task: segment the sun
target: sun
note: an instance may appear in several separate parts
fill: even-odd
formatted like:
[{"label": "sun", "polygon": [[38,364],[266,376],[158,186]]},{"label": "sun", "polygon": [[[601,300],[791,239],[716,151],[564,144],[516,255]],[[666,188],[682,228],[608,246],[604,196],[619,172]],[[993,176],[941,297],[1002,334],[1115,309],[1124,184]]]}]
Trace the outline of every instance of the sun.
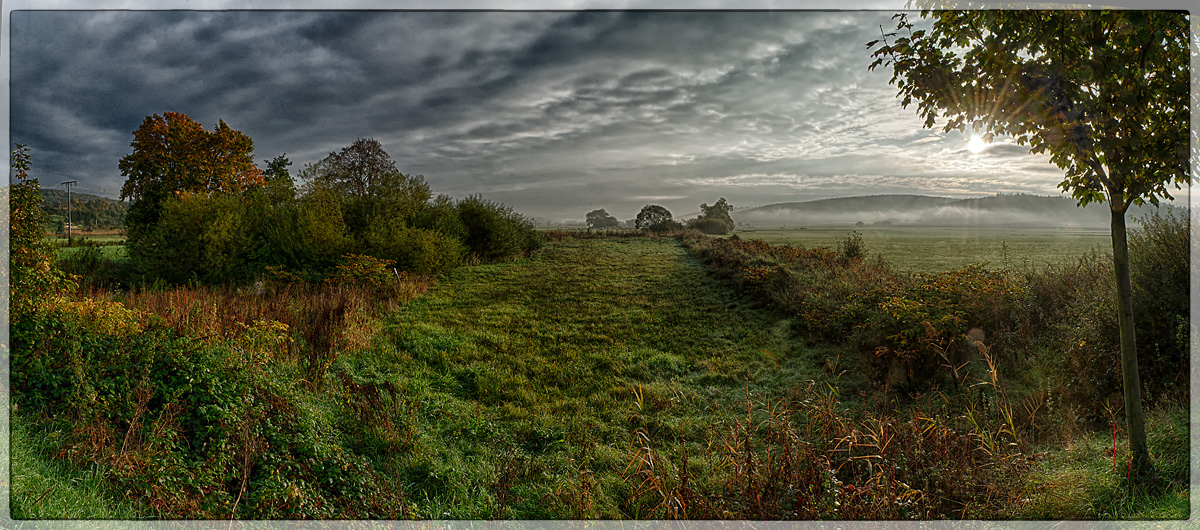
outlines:
[{"label": "sun", "polygon": [[973,134],[968,141],[966,147],[972,154],[977,154],[982,152],[988,147],[988,143],[982,138]]}]

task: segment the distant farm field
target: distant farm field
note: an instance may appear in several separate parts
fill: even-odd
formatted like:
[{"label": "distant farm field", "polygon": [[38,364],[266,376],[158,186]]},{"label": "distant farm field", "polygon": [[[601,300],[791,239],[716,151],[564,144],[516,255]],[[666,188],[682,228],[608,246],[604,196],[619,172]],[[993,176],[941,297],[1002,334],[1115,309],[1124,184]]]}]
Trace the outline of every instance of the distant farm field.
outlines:
[{"label": "distant farm field", "polygon": [[978,263],[993,269],[1003,267],[1042,269],[1049,264],[1066,264],[1094,251],[1104,254],[1112,253],[1108,231],[1079,229],[995,229],[916,227],[871,227],[857,228],[784,228],[736,230],[736,235],[743,239],[757,239],[773,244],[789,244],[806,248],[819,247],[835,248],[855,231],[861,234],[869,257],[880,255],[898,270],[937,273]]},{"label": "distant farm field", "polygon": [[[125,247],[116,245],[97,246],[102,258],[113,260],[124,260],[127,256]],[[77,253],[88,247],[59,247],[58,254],[59,259],[64,259]]]}]

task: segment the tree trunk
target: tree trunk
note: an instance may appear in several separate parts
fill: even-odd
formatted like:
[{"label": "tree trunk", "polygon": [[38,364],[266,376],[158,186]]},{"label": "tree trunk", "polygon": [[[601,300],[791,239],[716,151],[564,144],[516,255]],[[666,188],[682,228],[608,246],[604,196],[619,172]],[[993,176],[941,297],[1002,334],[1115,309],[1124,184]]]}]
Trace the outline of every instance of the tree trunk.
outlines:
[{"label": "tree trunk", "polygon": [[1154,481],[1154,470],[1148,452],[1141,400],[1141,388],[1137,357],[1133,312],[1131,279],[1124,208],[1120,211],[1113,209],[1111,213],[1111,232],[1115,275],[1117,283],[1117,303],[1121,348],[1120,352],[1124,401],[1130,457],[1132,461],[1132,478],[1135,483],[1145,483]]}]

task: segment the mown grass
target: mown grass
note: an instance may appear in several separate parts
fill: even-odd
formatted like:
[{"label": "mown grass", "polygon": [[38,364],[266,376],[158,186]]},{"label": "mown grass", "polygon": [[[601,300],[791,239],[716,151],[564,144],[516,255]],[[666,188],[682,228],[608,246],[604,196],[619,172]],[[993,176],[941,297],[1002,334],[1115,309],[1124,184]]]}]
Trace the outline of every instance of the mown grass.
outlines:
[{"label": "mown grass", "polygon": [[[772,391],[819,375],[810,353],[790,339],[787,320],[745,307],[736,296],[707,277],[701,266],[670,241],[641,239],[569,240],[548,246],[541,254],[524,262],[461,269],[386,320],[377,347],[341,357],[331,370],[358,387],[393,380],[403,389],[389,402],[394,433],[362,428],[357,440],[383,469],[392,467],[427,498],[416,502],[421,517],[595,518],[636,516],[624,474],[630,462],[629,448],[640,432],[653,439],[695,449],[709,442],[711,426],[734,413],[749,381],[752,391]],[[360,423],[379,409],[365,406],[346,421]],[[409,459],[386,456],[408,452]]]},{"label": "mown grass", "polygon": [[805,247],[834,247],[855,231],[861,235],[871,257],[880,256],[899,271],[938,273],[977,264],[985,265],[991,268],[1042,269],[1049,265],[1069,264],[1080,256],[1093,251],[1112,254],[1108,231],[1053,229],[1007,229],[908,227],[862,227],[858,228],[815,228],[741,229],[734,232],[743,239],[758,239],[771,244],[787,244]]}]

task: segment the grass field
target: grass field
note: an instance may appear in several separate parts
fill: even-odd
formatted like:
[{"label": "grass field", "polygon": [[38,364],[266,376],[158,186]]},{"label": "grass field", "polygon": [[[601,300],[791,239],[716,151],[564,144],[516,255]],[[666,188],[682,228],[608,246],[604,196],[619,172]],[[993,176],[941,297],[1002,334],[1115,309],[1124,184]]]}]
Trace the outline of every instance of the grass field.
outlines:
[{"label": "grass field", "polygon": [[[117,260],[123,260],[126,256],[126,250],[125,246],[111,245],[97,247],[104,259]],[[66,258],[88,247],[83,247],[78,246],[74,247],[60,247],[58,250],[58,259]]]},{"label": "grass field", "polygon": [[[1000,469],[1011,460],[983,461],[996,475],[981,476],[958,460],[983,456],[978,433],[949,429],[961,412],[943,395],[914,413],[875,399],[881,390],[847,349],[806,340],[788,315],[765,309],[716,278],[675,240],[660,237],[556,240],[532,256],[515,262],[460,268],[436,282],[427,293],[390,313],[359,346],[332,352],[322,385],[306,390],[295,382],[299,373],[285,365],[267,367],[296,393],[293,402],[315,435],[345,453],[364,457],[386,481],[378,485],[402,491],[411,516],[430,519],[769,518],[1149,518],[1186,518],[1187,490],[1182,485],[1152,499],[1126,499],[1113,471],[1110,432],[1079,433],[1068,447],[1030,447],[1032,475]],[[41,429],[32,424],[14,436],[14,512],[31,517],[96,517],[129,513],[134,507],[85,494],[104,487],[92,472],[59,467]],[[1186,475],[1187,411],[1151,413],[1151,449],[1171,478]],[[954,502],[928,501],[908,512],[898,495],[944,496]],[[889,450],[925,449],[884,457],[885,431],[897,441]],[[814,246],[834,246],[847,234],[830,231]],[[819,507],[792,505],[790,499],[817,499]],[[866,487],[901,487],[893,493],[867,493]],[[248,512],[240,516],[270,519],[271,513]],[[886,472],[875,461],[896,463]]]},{"label": "grass field", "polygon": [[419,299],[390,316],[383,329],[388,355],[367,351],[340,359],[333,369],[360,378],[363,373],[395,373],[406,387],[418,389],[412,398],[413,418],[421,418],[408,442],[411,457],[397,471],[427,497],[418,503],[420,517],[590,518],[647,516],[629,502],[626,472],[638,443],[691,447],[699,455],[715,429],[735,416],[747,392],[776,392],[820,374],[810,353],[788,338],[788,321],[744,306],[678,246],[668,241],[637,238],[621,240],[568,240],[549,246],[539,256],[516,263],[459,269]]},{"label": "grass field", "polygon": [[98,245],[103,258],[114,260],[125,260],[125,247],[119,243],[126,241],[126,234],[116,231],[95,231],[97,232],[78,233],[73,236],[75,246],[65,246],[69,243],[67,238],[53,235],[46,235],[45,240],[57,246],[59,260],[68,257],[89,245]]},{"label": "grass field", "polygon": [[1050,264],[1064,264],[1072,262],[1082,255],[1095,251],[1111,255],[1111,242],[1109,232],[1102,230],[935,228],[929,227],[881,227],[869,226],[860,228],[785,228],[737,230],[735,234],[744,239],[758,239],[773,244],[790,244],[808,248],[817,247],[835,248],[853,232],[861,233],[869,257],[880,255],[898,270],[936,273],[980,263],[991,268],[1040,268]]}]

